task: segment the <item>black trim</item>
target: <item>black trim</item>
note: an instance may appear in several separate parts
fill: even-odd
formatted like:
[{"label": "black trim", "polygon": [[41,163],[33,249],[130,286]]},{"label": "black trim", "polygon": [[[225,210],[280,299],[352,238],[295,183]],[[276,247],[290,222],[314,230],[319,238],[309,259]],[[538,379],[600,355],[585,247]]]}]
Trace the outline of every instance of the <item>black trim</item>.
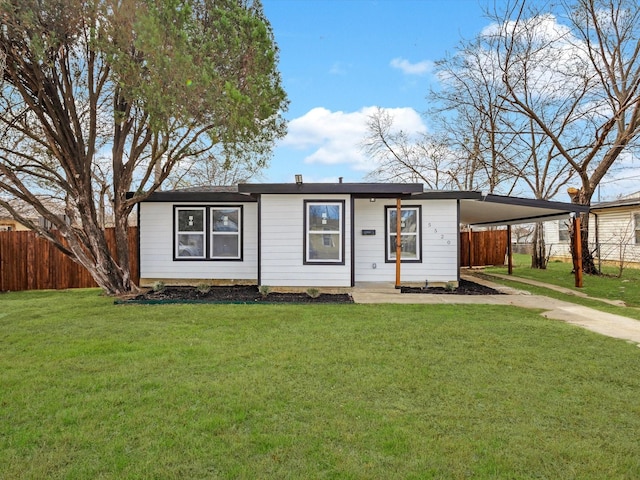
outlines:
[{"label": "black trim", "polygon": [[[418,223],[418,229],[416,233],[417,236],[416,243],[418,259],[412,259],[401,260],[401,263],[423,263],[422,256],[423,228],[422,205],[402,205],[400,210],[407,209],[417,209]],[[389,259],[388,255],[389,253],[389,237],[391,232],[389,232],[388,217],[388,210],[397,210],[397,206],[385,205],[384,215],[385,235],[385,263],[395,263],[397,259]]]},{"label": "black trim", "polygon": [[483,197],[481,192],[473,191],[437,191],[429,191],[412,195],[411,198],[415,200],[432,200],[447,199],[454,200],[452,199],[461,200],[481,200]]},{"label": "black trim", "polygon": [[387,195],[396,196],[404,194],[408,195],[423,192],[423,184],[415,183],[410,184],[398,183],[304,183],[300,184],[290,183],[279,183],[275,184],[238,184],[238,190],[240,193],[263,194],[302,194],[306,195],[313,194],[358,194],[364,197],[370,196],[374,197]]},{"label": "black trim", "polygon": [[[203,261],[208,262],[244,262],[244,205],[214,204],[180,205],[173,205],[173,261],[182,262],[182,261],[193,262]],[[212,257],[211,253],[211,237],[213,233],[211,230],[211,225],[212,209],[218,209],[221,208],[236,208],[240,210],[239,241],[239,258]],[[177,230],[176,232],[177,211],[185,209],[204,209],[204,243],[203,247],[205,251],[204,257],[200,257],[194,258],[177,256],[176,252]]]},{"label": "black trim", "polygon": [[461,203],[459,198],[456,202],[457,206],[457,220],[456,225],[458,226],[457,231],[457,236],[456,240],[457,244],[457,282],[460,283],[461,277],[460,273],[461,265],[461,254],[460,250],[461,250],[460,228],[461,208]]},{"label": "black trim", "polygon": [[555,213],[542,214],[535,216],[524,217],[518,218],[510,218],[501,220],[484,222],[476,223],[472,223],[473,226],[495,226],[511,224],[530,223],[534,223],[537,221],[551,221],[559,218],[560,217],[565,217],[569,216],[571,212],[559,212]]},{"label": "black trim", "polygon": [[261,262],[262,254],[261,256],[262,238],[262,231],[261,227],[262,223],[262,205],[261,198],[262,197],[258,196],[257,201],[257,223],[258,221],[257,230],[257,282],[258,286],[261,286]]},{"label": "black trim", "polygon": [[254,203],[258,200],[252,196],[235,192],[216,192],[169,191],[165,192],[155,192],[142,202],[173,202],[208,203],[216,203],[227,202],[236,203],[240,202],[249,203]]},{"label": "black trim", "polygon": [[136,206],[137,206],[137,257],[138,285],[139,288],[140,284],[140,279],[142,278],[141,265],[141,244],[140,240],[141,230],[141,206],[139,202]]},{"label": "black trim", "polygon": [[[173,205],[173,221],[172,225],[173,241],[173,261],[207,261],[208,245],[207,236],[208,226],[207,205]],[[188,209],[194,209],[203,210],[203,244],[204,256],[195,258],[185,257],[180,257],[176,254],[177,247],[176,243],[178,234],[177,229],[177,210],[186,210]]]},{"label": "black trim", "polygon": [[490,203],[497,203],[509,205],[528,206],[532,207],[554,209],[563,210],[567,212],[584,213],[588,212],[591,208],[587,205],[584,205],[546,200],[522,198],[518,197],[512,197],[490,194],[486,196],[484,201]]},{"label": "black trim", "polygon": [[[303,200],[304,211],[303,212],[303,265],[345,265],[345,220],[346,214],[345,210],[346,204],[345,200],[339,200],[325,199],[315,200],[309,199],[307,200]],[[341,205],[341,237],[340,241],[341,255],[341,261],[307,261],[307,208],[308,204],[337,204]]]},{"label": "black trim", "polygon": [[351,283],[351,287],[355,287],[355,254],[356,256],[355,248],[355,200],[352,194],[350,198],[350,226],[351,224],[350,233],[350,253]]}]

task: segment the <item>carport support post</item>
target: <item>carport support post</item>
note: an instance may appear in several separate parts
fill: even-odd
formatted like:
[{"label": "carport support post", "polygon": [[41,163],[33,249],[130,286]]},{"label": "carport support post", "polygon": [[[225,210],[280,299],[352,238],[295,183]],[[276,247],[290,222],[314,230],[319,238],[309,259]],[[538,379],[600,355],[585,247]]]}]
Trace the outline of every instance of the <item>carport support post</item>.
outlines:
[{"label": "carport support post", "polygon": [[513,268],[512,253],[512,236],[511,225],[507,225],[507,253],[508,271],[508,275],[512,275]]},{"label": "carport support post", "polygon": [[398,197],[396,207],[396,269],[396,273],[395,288],[397,289],[401,288],[401,227],[401,199]]},{"label": "carport support post", "polygon": [[473,266],[473,232],[472,227],[469,227],[468,233],[469,251],[469,261],[468,265],[470,270]]},{"label": "carport support post", "polygon": [[574,229],[574,263],[575,283],[575,287],[579,288],[583,288],[583,272],[582,251],[581,228],[581,222],[579,214],[575,214],[573,225]]}]

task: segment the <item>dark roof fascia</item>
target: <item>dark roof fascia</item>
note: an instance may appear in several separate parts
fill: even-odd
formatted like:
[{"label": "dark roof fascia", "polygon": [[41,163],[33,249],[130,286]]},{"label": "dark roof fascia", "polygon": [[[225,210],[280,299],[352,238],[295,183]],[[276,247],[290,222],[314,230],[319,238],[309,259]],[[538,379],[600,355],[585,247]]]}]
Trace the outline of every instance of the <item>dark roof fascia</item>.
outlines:
[{"label": "dark roof fascia", "polygon": [[250,195],[234,192],[216,192],[212,191],[208,192],[186,191],[168,191],[164,192],[154,192],[142,202],[187,202],[191,203],[214,202],[229,202],[254,203],[258,200]]},{"label": "dark roof fascia", "polygon": [[467,200],[478,200],[482,199],[482,195],[480,192],[472,191],[437,191],[428,191],[417,194],[412,195],[413,199],[427,200],[444,199]]},{"label": "dark roof fascia", "polygon": [[423,184],[416,183],[412,184],[388,183],[304,183],[300,184],[290,183],[278,183],[276,184],[238,184],[238,191],[243,193],[258,194],[307,194],[311,195],[324,194],[347,194],[364,197],[390,197],[415,194],[423,192]]},{"label": "dark roof fascia", "polygon": [[498,203],[510,205],[528,206],[533,207],[563,210],[568,212],[581,213],[585,213],[589,212],[590,208],[588,205],[583,205],[570,203],[536,199],[530,199],[517,197],[499,196],[501,195],[488,194],[483,201],[490,203]]},{"label": "dark roof fascia", "polygon": [[527,223],[545,222],[548,221],[561,218],[566,218],[570,216],[570,212],[561,212],[553,214],[545,214],[537,216],[530,216],[519,218],[508,219],[496,221],[473,223],[472,226],[475,227],[505,226],[506,225],[517,225]]}]

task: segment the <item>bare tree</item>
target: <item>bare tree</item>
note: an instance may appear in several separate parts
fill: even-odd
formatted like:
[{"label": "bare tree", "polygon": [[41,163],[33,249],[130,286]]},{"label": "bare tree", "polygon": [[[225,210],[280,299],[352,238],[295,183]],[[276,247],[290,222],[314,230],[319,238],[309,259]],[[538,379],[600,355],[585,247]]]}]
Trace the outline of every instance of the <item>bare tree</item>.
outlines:
[{"label": "bare tree", "polygon": [[[283,135],[286,127],[280,113],[287,105],[277,68],[277,48],[259,0],[197,0],[148,2],[139,0],[61,0],[54,2],[35,0],[0,0],[0,52],[6,57],[0,100],[0,191],[29,204],[61,234],[63,239],[24,217],[0,196],[0,205],[8,209],[15,218],[54,243],[62,251],[89,270],[98,284],[109,294],[118,294],[135,288],[131,281],[128,246],[128,217],[135,205],[160,187],[176,166],[203,158],[217,146],[223,145],[226,151],[250,151],[259,156],[268,155],[274,140]],[[109,251],[103,228],[107,209],[111,211],[116,232],[116,252]],[[56,199],[64,210],[65,219],[41,200],[43,194]]]},{"label": "bare tree", "polygon": [[376,167],[368,174],[369,178],[386,181],[407,182],[421,182],[431,189],[448,189],[455,188],[459,183],[464,165],[457,161],[445,142],[436,136],[420,133],[412,135],[402,130],[394,129],[394,118],[389,112],[378,108],[369,118],[368,125],[368,134],[362,143],[362,148],[372,159],[376,163]]},{"label": "bare tree", "polygon": [[[600,181],[624,151],[634,147],[640,130],[640,6],[635,0],[581,0],[562,2],[559,6],[534,4],[519,0],[508,4],[503,12],[494,13],[496,25],[495,38],[500,44],[498,62],[506,90],[504,98],[512,111],[530,120],[535,127],[554,147],[548,150],[567,163],[582,183],[571,201],[588,206]],[[585,273],[597,273],[588,244],[588,222],[582,221],[583,261]],[[568,25],[560,25],[556,20],[561,17],[569,19]],[[538,65],[534,59],[544,61]]]}]

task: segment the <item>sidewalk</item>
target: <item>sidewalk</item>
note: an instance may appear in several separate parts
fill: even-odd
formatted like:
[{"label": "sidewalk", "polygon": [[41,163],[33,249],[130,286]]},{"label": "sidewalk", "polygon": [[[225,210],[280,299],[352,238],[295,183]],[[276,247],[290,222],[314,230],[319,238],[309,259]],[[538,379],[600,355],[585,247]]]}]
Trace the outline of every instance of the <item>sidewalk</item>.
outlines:
[{"label": "sidewalk", "polygon": [[[478,277],[462,275],[465,279],[486,285],[504,293],[503,295],[465,295],[429,294],[403,294],[391,284],[369,284],[365,283],[356,285],[351,294],[355,303],[439,304],[478,304],[507,305],[530,309],[545,310],[540,314],[546,318],[564,321],[587,329],[600,334],[633,342],[640,346],[640,321],[621,316],[603,312],[566,301],[559,300],[544,296],[536,295],[503,286]],[[535,284],[549,288],[553,286],[536,282]],[[615,305],[620,305],[609,301],[599,299]],[[571,294],[577,293],[571,290]]]}]

